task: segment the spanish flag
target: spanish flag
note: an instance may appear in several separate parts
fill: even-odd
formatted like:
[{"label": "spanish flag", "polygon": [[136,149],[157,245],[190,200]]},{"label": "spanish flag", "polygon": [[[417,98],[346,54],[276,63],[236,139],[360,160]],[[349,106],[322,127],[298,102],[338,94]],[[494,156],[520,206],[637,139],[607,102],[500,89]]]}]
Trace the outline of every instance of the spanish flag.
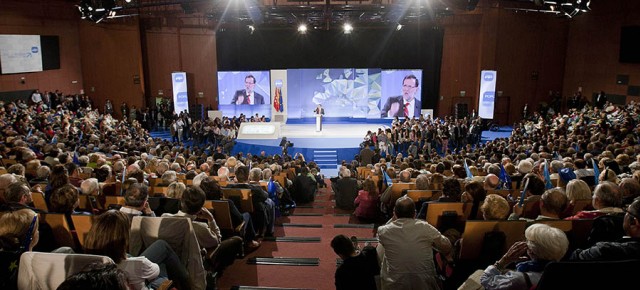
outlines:
[{"label": "spanish flag", "polygon": [[274,102],[274,107],[276,111],[280,111],[280,100],[279,102],[280,94],[280,88],[276,88],[275,90],[275,94],[273,104]]},{"label": "spanish flag", "polygon": [[279,100],[278,98],[279,106],[279,111],[282,112],[283,112],[284,108],[283,96],[282,93],[281,88],[278,88],[279,93],[278,94]]}]

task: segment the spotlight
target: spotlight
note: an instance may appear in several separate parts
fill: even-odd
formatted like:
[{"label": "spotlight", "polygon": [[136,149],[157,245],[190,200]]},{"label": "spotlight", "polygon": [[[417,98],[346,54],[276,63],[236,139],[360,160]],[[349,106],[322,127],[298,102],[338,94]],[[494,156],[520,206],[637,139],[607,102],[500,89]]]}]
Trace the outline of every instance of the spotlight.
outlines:
[{"label": "spotlight", "polygon": [[590,7],[590,0],[577,0],[576,3],[581,11],[583,12],[587,12],[587,11],[591,10]]},{"label": "spotlight", "polygon": [[396,31],[400,31],[403,27],[403,25],[401,24],[397,24],[396,29]]},{"label": "spotlight", "polygon": [[345,34],[350,34],[353,30],[353,26],[351,24],[347,23],[346,22],[343,26],[344,35]]},{"label": "spotlight", "polygon": [[126,3],[130,3],[132,1],[130,0],[125,0]]},{"label": "spotlight", "polygon": [[299,33],[304,34],[305,34],[307,30],[307,26],[304,24],[300,24],[297,29]]}]

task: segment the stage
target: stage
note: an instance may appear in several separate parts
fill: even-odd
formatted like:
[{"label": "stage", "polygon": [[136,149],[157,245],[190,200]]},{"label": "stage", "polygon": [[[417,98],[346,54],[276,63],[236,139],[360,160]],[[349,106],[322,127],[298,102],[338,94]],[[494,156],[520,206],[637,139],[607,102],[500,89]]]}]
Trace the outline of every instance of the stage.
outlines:
[{"label": "stage", "polygon": [[[319,164],[323,174],[328,177],[336,176],[338,166],[343,160],[349,162],[359,153],[361,144],[368,131],[375,131],[379,128],[389,128],[391,120],[379,119],[380,120],[362,119],[341,120],[337,118],[327,118],[321,132],[315,132],[314,117],[305,119],[289,119],[287,123],[280,126],[280,136],[285,137],[294,145],[288,149],[288,154],[293,156],[297,153],[302,153],[306,161],[313,161]],[[239,153],[258,155],[263,150],[267,155],[282,154],[282,148],[279,146],[281,139],[238,139],[232,151],[233,156]],[[508,138],[511,134],[512,127],[504,126],[495,131],[482,131],[482,142],[493,140],[497,138]],[[152,136],[171,140],[168,130],[152,132]],[[187,146],[192,145],[188,141]]]},{"label": "stage", "polygon": [[[324,124],[321,132],[315,132],[315,124],[285,124],[280,127],[282,137],[286,137],[289,142],[293,143],[292,147],[288,148],[288,154],[294,157],[296,153],[301,153],[307,161],[315,161],[326,174],[330,171],[336,170],[338,164],[343,160],[350,162],[360,150],[360,145],[368,131],[377,130],[379,128],[388,128],[390,124],[382,123],[334,123]],[[234,154],[241,152],[245,154],[249,152],[253,154],[258,154],[262,151],[269,155],[276,154],[282,154],[282,148],[279,146],[281,139],[238,139],[236,144],[232,152]],[[331,172],[332,176],[336,174]]]}]

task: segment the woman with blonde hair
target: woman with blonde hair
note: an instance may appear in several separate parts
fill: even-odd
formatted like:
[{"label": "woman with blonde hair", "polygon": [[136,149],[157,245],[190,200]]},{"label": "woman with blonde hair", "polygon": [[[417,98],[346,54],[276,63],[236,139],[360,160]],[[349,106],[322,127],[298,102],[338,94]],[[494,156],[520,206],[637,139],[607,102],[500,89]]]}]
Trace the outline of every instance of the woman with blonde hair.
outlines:
[{"label": "woman with blonde hair", "polygon": [[184,183],[180,182],[172,182],[168,187],[166,197],[172,198],[179,199],[181,198],[183,193],[186,189],[186,185]]},{"label": "woman with blonde hair", "polygon": [[23,252],[32,250],[39,240],[39,234],[38,217],[37,213],[30,209],[26,208],[17,210],[0,212],[0,251],[18,251]]},{"label": "woman with blonde hair", "polygon": [[[582,180],[578,179],[573,179],[567,184],[565,193],[568,199],[568,204],[562,216],[564,217],[573,215],[576,200],[592,200],[592,191],[586,182]],[[593,208],[589,205],[584,209],[591,209]]]},{"label": "woman with blonde hair", "polygon": [[30,209],[26,208],[17,210],[7,211],[0,212],[0,251],[4,252],[3,258],[0,264],[3,266],[0,272],[0,289],[18,289],[17,284],[19,256],[23,252],[32,250],[39,240],[38,219],[37,213]]},{"label": "woman with blonde hair", "polygon": [[124,213],[114,210],[110,210],[96,217],[85,239],[84,247],[87,254],[103,255],[109,257],[127,274],[129,285],[135,290],[157,289],[168,277],[173,280],[179,289],[190,289],[190,283],[188,273],[171,247],[164,240],[157,240],[146,248],[139,257],[133,257],[127,254],[130,233],[129,219]]}]

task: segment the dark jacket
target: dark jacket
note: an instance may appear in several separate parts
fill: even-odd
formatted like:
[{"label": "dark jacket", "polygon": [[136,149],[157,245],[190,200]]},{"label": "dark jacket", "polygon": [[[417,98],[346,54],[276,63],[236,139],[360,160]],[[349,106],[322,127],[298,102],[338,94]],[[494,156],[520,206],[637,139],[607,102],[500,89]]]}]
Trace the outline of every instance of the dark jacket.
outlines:
[{"label": "dark jacket", "polygon": [[336,207],[342,209],[346,209],[350,210],[355,208],[354,201],[358,194],[358,184],[356,178],[347,177],[338,179],[335,183],[332,182],[332,186],[335,193]]},{"label": "dark jacket", "polygon": [[640,259],[640,238],[624,238],[616,242],[600,242],[589,248],[584,250],[578,249],[573,252],[570,257],[570,260],[581,261],[610,261],[619,260]]},{"label": "dark jacket", "polygon": [[346,289],[350,290],[354,289],[373,290],[377,289],[375,283],[374,276],[379,275],[380,269],[377,260],[376,249],[370,245],[363,248],[361,253],[354,257],[347,258],[340,267],[336,270],[335,277],[335,282],[336,290],[341,290]]}]

